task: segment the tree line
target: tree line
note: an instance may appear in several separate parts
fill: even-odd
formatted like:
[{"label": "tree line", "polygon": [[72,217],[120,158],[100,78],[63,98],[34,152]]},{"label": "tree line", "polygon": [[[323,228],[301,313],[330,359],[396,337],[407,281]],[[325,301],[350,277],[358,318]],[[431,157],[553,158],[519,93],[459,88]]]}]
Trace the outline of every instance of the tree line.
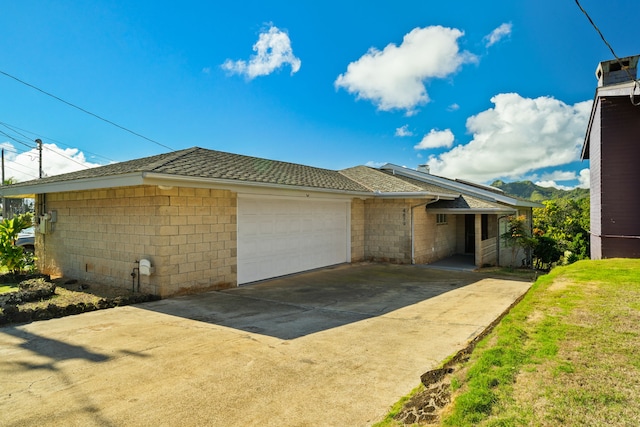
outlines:
[{"label": "tree line", "polygon": [[[508,242],[518,240],[516,244],[525,249],[533,251],[534,267],[542,269],[548,269],[557,264],[569,264],[581,259],[588,259],[590,255],[590,204],[589,189],[577,188],[570,190],[565,190],[549,187],[541,187],[530,181],[523,181],[508,183],[498,180],[490,184],[510,195],[544,204],[544,208],[533,208],[533,235],[518,235],[518,223],[510,223],[510,229],[502,235]],[[519,237],[514,240],[514,229]],[[517,217],[510,220],[517,222]]]}]

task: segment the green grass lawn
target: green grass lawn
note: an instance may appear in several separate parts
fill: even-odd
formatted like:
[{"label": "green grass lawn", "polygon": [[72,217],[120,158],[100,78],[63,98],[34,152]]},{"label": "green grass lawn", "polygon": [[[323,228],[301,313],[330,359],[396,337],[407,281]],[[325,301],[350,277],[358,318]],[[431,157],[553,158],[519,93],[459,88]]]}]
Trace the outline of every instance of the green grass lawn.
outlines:
[{"label": "green grass lawn", "polygon": [[[640,426],[640,260],[613,259],[600,261],[581,261],[569,266],[556,268],[549,274],[539,278],[525,297],[475,349],[469,361],[455,372],[452,379],[453,403],[443,416],[442,425],[451,426]],[[398,425],[387,421],[388,426]]]}]

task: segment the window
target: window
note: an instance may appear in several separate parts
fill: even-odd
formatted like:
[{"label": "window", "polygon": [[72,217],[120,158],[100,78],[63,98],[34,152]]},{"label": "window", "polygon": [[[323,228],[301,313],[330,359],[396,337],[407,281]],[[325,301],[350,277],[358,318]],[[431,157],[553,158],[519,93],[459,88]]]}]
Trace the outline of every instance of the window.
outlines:
[{"label": "window", "polygon": [[445,214],[436,214],[436,223],[439,224],[447,224],[447,215]]}]

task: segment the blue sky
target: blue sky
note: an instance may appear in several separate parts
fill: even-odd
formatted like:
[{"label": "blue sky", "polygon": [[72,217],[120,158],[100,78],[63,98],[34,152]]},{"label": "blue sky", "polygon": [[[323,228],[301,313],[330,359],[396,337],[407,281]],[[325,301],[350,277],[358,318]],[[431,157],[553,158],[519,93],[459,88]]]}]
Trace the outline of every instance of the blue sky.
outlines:
[{"label": "blue sky", "polygon": [[[388,162],[413,168],[427,162],[435,174],[481,182],[527,180],[569,188],[588,184],[588,162],[580,162],[579,154],[596,85],[594,72],[599,62],[613,57],[573,0],[502,1],[329,1],[213,2],[195,1],[169,2],[102,0],[54,2],[25,0],[18,2],[4,2],[0,16],[0,70],[157,142],[140,138],[71,107],[4,75],[0,75],[0,140],[5,149],[6,175],[21,181],[38,177],[33,139],[40,138],[45,144],[43,168],[48,176],[88,166],[136,158],[195,146],[339,170],[361,164],[377,166]],[[636,16],[637,0],[580,0],[620,57],[638,54]]]}]

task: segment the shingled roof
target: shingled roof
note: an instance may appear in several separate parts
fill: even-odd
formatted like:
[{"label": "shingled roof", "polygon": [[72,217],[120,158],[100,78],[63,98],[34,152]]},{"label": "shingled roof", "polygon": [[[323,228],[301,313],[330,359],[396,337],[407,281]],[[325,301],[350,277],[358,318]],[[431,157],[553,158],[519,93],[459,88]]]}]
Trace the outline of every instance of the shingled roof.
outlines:
[{"label": "shingled roof", "polygon": [[10,186],[15,188],[86,179],[106,178],[132,174],[150,173],[168,176],[226,180],[237,182],[273,184],[312,188],[318,188],[352,192],[370,192],[367,188],[336,171],[291,163],[247,156],[194,147],[187,149],[98,167],[70,173],[20,183]]},{"label": "shingled roof", "polygon": [[444,187],[422,181],[405,176],[399,175],[395,175],[390,170],[380,171],[386,175],[392,176],[396,178],[412,185],[416,187],[421,191],[425,191],[435,193],[456,196],[460,194]]},{"label": "shingled roof", "polygon": [[513,207],[497,203],[484,200],[467,195],[459,195],[461,196],[453,200],[440,200],[427,206],[429,211],[439,213],[438,211],[443,212],[450,212],[455,213],[456,211],[473,212],[500,212],[509,213],[514,211]]}]

